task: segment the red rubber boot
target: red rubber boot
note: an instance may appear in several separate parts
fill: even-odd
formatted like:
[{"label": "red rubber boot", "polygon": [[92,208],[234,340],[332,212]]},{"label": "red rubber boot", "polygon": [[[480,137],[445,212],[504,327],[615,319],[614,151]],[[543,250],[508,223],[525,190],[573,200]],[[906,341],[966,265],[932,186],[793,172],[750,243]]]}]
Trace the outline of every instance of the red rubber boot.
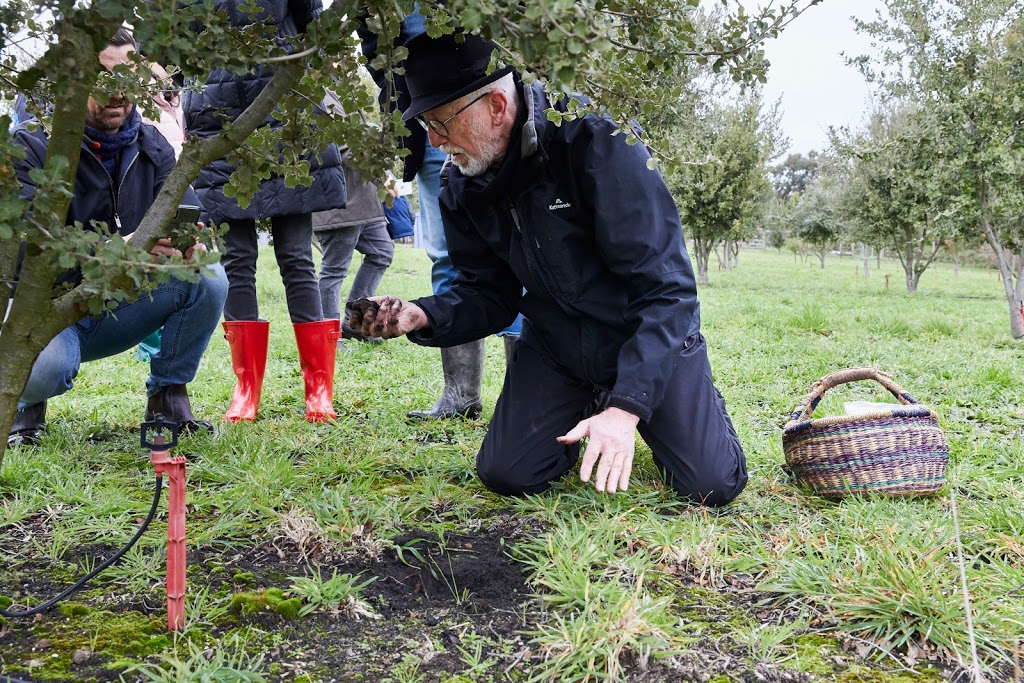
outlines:
[{"label": "red rubber boot", "polygon": [[306,419],[310,422],[320,422],[333,421],[337,416],[333,408],[333,387],[337,341],[341,336],[338,319],[293,324],[295,332],[300,363],[305,385]]},{"label": "red rubber boot", "polygon": [[232,366],[238,380],[234,390],[231,405],[222,419],[226,422],[254,421],[259,407],[267,357],[269,326],[269,321],[226,321],[222,323],[231,352]]}]

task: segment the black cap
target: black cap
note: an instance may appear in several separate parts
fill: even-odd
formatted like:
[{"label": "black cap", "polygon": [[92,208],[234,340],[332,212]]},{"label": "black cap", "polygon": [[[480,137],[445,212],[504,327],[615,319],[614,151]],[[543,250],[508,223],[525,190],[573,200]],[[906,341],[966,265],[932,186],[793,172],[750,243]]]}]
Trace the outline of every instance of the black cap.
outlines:
[{"label": "black cap", "polygon": [[405,63],[405,77],[411,101],[409,106],[403,113],[403,120],[407,121],[425,112],[455,100],[499,79],[513,71],[513,67],[509,66],[487,73],[492,52],[497,49],[496,45],[475,35],[461,33],[432,38],[425,34],[418,35],[406,43],[409,53]]}]

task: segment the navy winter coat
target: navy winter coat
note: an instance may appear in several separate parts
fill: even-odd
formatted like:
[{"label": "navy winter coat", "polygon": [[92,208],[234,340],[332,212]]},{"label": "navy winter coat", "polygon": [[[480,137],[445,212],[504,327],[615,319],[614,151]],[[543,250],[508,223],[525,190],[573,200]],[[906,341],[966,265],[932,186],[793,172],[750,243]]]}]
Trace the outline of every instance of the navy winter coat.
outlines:
[{"label": "navy winter coat", "polygon": [[[345,184],[340,153],[336,145],[332,144],[320,154],[320,160],[310,156],[312,185],[286,189],[283,177],[274,177],[261,183],[258,193],[245,209],[240,208],[235,199],[224,196],[223,189],[234,169],[224,158],[213,162],[201,171],[194,185],[212,221],[219,223],[228,219],[247,219],[302,214],[344,207],[346,200]],[[260,66],[246,74],[238,75],[221,68],[213,70],[201,92],[185,92],[183,108],[187,136],[209,137],[220,132],[223,120],[233,120],[254,101],[273,76],[272,67]],[[287,40],[305,31],[308,25],[318,17],[322,10],[321,0],[215,0],[215,8],[226,13],[233,26],[242,27],[254,23],[253,15],[240,8],[244,5],[256,5],[264,10],[255,17],[277,27],[278,42],[285,49],[293,49]],[[270,114],[261,125],[279,128],[282,124]]]},{"label": "navy winter coat", "polygon": [[[79,221],[86,230],[92,230],[91,221],[105,222],[111,230],[116,229],[122,236],[128,236],[136,230],[175,165],[175,156],[171,146],[156,128],[142,123],[135,141],[121,151],[118,161],[118,179],[114,180],[83,141],[73,193],[66,220],[67,226]],[[16,162],[15,171],[21,186],[20,197],[32,202],[36,192],[35,182],[30,177],[31,170],[44,168],[49,141],[41,125],[30,131],[24,122],[12,130],[13,141],[26,149],[25,158]],[[59,276],[58,283],[78,283],[81,275],[76,271],[69,271]],[[195,193],[190,186],[181,202],[185,205],[200,205]]]},{"label": "navy winter coat", "polygon": [[[121,151],[118,162],[118,179],[114,180],[83,141],[82,149],[66,224],[70,225],[79,220],[88,231],[91,221],[104,221],[112,229],[116,226],[120,235],[127,236],[136,230],[146,212],[152,204],[174,166],[175,160],[173,149],[160,132],[151,125],[142,124],[135,142],[127,146]],[[35,183],[30,177],[30,170],[44,167],[48,144],[48,139],[41,125],[31,132],[25,123],[12,129],[13,141],[26,149],[26,157],[16,163],[15,170],[21,186],[21,198],[32,201],[35,195]],[[200,205],[196,195],[190,186],[181,202],[185,205]]]},{"label": "navy winter coat", "polygon": [[[512,322],[518,311],[526,317],[522,341],[537,347],[568,375],[608,392],[608,403],[648,420],[662,400],[676,361],[687,338],[699,332],[699,311],[694,274],[685,248],[677,208],[660,174],[647,168],[648,153],[642,144],[628,145],[611,120],[593,114],[555,127],[543,113],[549,105],[540,84],[520,87],[524,103],[500,170],[469,178],[453,167],[439,199],[449,254],[458,274],[451,289],[440,295],[417,300],[430,319],[433,328],[409,335],[414,342],[434,346],[451,346],[496,333]],[[565,112],[564,100],[554,107]]]}]

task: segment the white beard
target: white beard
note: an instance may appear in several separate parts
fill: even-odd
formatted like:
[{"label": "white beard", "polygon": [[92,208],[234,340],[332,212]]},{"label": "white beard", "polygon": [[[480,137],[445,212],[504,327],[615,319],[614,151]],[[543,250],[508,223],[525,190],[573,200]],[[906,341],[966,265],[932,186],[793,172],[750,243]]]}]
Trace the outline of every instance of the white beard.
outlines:
[{"label": "white beard", "polygon": [[480,175],[504,156],[506,143],[501,138],[484,138],[482,126],[474,125],[470,127],[469,135],[474,135],[481,140],[477,145],[480,150],[479,156],[470,156],[463,148],[448,144],[442,144],[440,150],[447,154],[462,154],[462,160],[452,160],[463,174],[468,177]]}]

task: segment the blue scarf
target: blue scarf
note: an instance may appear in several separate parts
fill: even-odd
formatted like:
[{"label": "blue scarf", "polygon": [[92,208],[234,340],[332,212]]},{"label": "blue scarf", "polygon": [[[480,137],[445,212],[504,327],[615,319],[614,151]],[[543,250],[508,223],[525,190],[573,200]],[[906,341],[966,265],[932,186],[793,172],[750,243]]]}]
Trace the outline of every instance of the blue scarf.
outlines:
[{"label": "blue scarf", "polygon": [[141,117],[134,105],[127,118],[118,131],[114,133],[104,133],[86,125],[84,131],[86,144],[93,154],[97,158],[113,179],[117,179],[117,165],[120,152],[136,140],[141,124]]}]

